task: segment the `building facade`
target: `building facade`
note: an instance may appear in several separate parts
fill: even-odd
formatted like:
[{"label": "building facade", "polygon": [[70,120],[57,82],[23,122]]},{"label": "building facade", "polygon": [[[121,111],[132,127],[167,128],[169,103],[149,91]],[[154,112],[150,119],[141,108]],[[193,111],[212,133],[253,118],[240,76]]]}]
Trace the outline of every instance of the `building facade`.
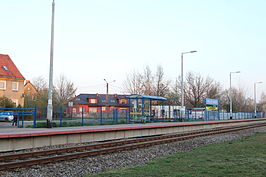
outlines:
[{"label": "building facade", "polygon": [[17,106],[24,106],[24,80],[25,80],[23,76],[18,69],[9,56],[7,55],[0,54],[0,97],[6,97],[12,100],[16,105]]},{"label": "building facade", "polygon": [[79,94],[79,95],[75,97],[73,101],[73,105],[69,105],[74,108],[75,112],[79,113],[83,110],[85,112],[95,113],[104,112],[110,112],[114,109],[118,109],[118,112],[125,111],[129,110],[129,103],[127,98],[125,97],[129,95],[107,94],[109,95],[103,94]]},{"label": "building facade", "polygon": [[34,85],[28,80],[26,80],[26,82],[24,86],[24,95],[30,97],[32,99],[34,99],[36,96],[38,92]]}]

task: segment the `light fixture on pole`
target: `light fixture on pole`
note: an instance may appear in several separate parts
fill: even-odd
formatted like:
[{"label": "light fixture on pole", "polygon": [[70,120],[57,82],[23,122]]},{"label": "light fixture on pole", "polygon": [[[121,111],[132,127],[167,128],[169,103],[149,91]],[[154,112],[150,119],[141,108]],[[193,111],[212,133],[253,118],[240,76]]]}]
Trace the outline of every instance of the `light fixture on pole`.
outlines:
[{"label": "light fixture on pole", "polygon": [[264,82],[255,82],[254,85],[254,118],[258,117],[256,116],[257,112],[257,108],[256,99],[256,84],[259,84]]},{"label": "light fixture on pole", "polygon": [[111,82],[107,82],[107,81],[105,78],[104,80],[106,83],[106,112],[109,104],[109,98],[108,100],[109,92],[109,84],[115,82],[115,80],[114,80]]},{"label": "light fixture on pole", "polygon": [[54,20],[55,4],[54,0],[53,0],[52,5],[52,15],[51,32],[51,36],[50,53],[50,63],[49,80],[49,84],[48,97],[47,114],[47,128],[52,128],[52,120],[53,110],[52,99],[53,81],[53,64],[54,46]]},{"label": "light fixture on pole", "polygon": [[230,119],[232,119],[232,99],[231,86],[231,75],[236,73],[240,73],[240,71],[236,71],[234,72],[230,72],[230,83],[229,94],[230,108]]},{"label": "light fixture on pole", "polygon": [[190,52],[185,52],[181,53],[181,108],[183,111],[184,103],[184,90],[183,75],[183,55],[185,54],[198,52],[196,51],[188,51]]}]

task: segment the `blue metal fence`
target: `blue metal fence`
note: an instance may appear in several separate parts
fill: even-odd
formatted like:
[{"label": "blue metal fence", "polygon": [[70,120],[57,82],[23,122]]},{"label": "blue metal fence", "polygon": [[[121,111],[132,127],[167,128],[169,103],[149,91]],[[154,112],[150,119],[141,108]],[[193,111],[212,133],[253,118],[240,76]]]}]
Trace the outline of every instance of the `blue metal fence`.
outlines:
[{"label": "blue metal fence", "polygon": [[[112,124],[125,123],[129,123],[129,114],[128,110],[111,109],[107,111],[102,109],[103,108],[99,108],[95,111],[85,111],[84,107],[80,107],[78,108],[74,107],[54,106],[53,109],[53,121],[54,125],[52,126],[60,126],[58,127],[67,126],[73,126],[94,125]],[[36,115],[37,115],[35,120],[33,121],[37,123],[35,124],[37,127],[44,126],[46,122],[46,116],[47,110],[43,107],[39,107],[41,108],[37,108]]]},{"label": "blue metal fence", "polygon": [[[26,121],[30,121],[34,124],[33,125],[36,125],[36,121],[35,123],[36,117],[36,107],[32,108],[0,108],[0,119],[6,121],[11,121],[12,123],[12,125],[19,127],[17,128],[21,127],[23,128],[25,127],[25,123]],[[33,126],[35,127],[37,126]]]},{"label": "blue metal fence", "polygon": [[[173,111],[173,112],[166,110],[156,113],[154,113],[152,117],[146,117],[144,121],[137,121],[133,119],[128,110],[111,109],[110,111],[106,111],[101,108],[98,111],[94,112],[85,111],[83,107],[77,109],[77,108],[58,106],[59,107],[54,106],[53,111],[53,120],[54,126],[77,126],[92,125],[115,124],[123,123],[140,122],[161,122],[172,121],[170,122],[179,121],[203,121],[226,120],[230,120],[230,113],[226,112],[213,111],[199,110],[187,110],[183,113],[179,111]],[[16,123],[15,121],[17,127],[45,127],[46,123],[46,107],[35,107],[33,108],[0,108],[0,117],[9,114],[17,118]],[[239,119],[262,118],[265,116],[263,112],[257,112],[257,114],[249,112],[234,112],[232,118],[233,120]]]}]

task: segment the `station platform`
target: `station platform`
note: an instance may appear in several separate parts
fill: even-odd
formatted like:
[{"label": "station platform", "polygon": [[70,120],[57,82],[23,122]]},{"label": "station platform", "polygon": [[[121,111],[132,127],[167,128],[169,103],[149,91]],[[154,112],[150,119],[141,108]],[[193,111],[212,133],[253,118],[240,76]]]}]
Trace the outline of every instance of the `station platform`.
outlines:
[{"label": "station platform", "polygon": [[211,121],[205,122],[207,121],[187,122],[167,122],[149,123],[127,124],[105,125],[91,126],[67,127],[45,128],[0,128],[0,139],[7,138],[25,137],[40,136],[54,135],[69,134],[85,133],[96,132],[108,132],[113,131],[130,130],[151,129],[155,128],[176,127],[193,126],[198,125],[196,126],[205,125],[220,124],[224,123],[243,122],[257,121],[266,120],[266,118],[264,119],[253,119],[235,120],[215,121]]},{"label": "station platform", "polygon": [[253,119],[231,120],[218,121],[182,122],[169,122],[134,124],[128,124],[106,125],[93,126],[73,127],[47,128],[0,128],[0,152],[32,148],[46,146],[77,143],[83,143],[116,139],[135,137],[155,135],[162,134],[179,132],[196,130],[208,128],[213,128],[217,127],[226,126],[246,124],[250,122],[266,122],[266,118],[262,118],[258,119]]}]

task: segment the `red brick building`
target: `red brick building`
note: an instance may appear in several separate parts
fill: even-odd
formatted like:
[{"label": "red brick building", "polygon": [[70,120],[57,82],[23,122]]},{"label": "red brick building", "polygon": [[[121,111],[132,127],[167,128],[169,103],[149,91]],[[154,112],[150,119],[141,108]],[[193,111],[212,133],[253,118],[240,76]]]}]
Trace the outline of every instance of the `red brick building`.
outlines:
[{"label": "red brick building", "polygon": [[[74,98],[73,103],[73,107],[77,113],[80,113],[82,111],[82,107],[84,112],[97,113],[99,113],[102,109],[102,112],[108,112],[114,110],[112,109],[117,109],[118,111],[119,112],[124,111],[129,109],[129,106],[128,99],[125,97],[129,95],[108,94],[108,98],[107,98],[106,94],[80,94]],[[108,102],[106,101],[106,97],[108,100]]]}]

